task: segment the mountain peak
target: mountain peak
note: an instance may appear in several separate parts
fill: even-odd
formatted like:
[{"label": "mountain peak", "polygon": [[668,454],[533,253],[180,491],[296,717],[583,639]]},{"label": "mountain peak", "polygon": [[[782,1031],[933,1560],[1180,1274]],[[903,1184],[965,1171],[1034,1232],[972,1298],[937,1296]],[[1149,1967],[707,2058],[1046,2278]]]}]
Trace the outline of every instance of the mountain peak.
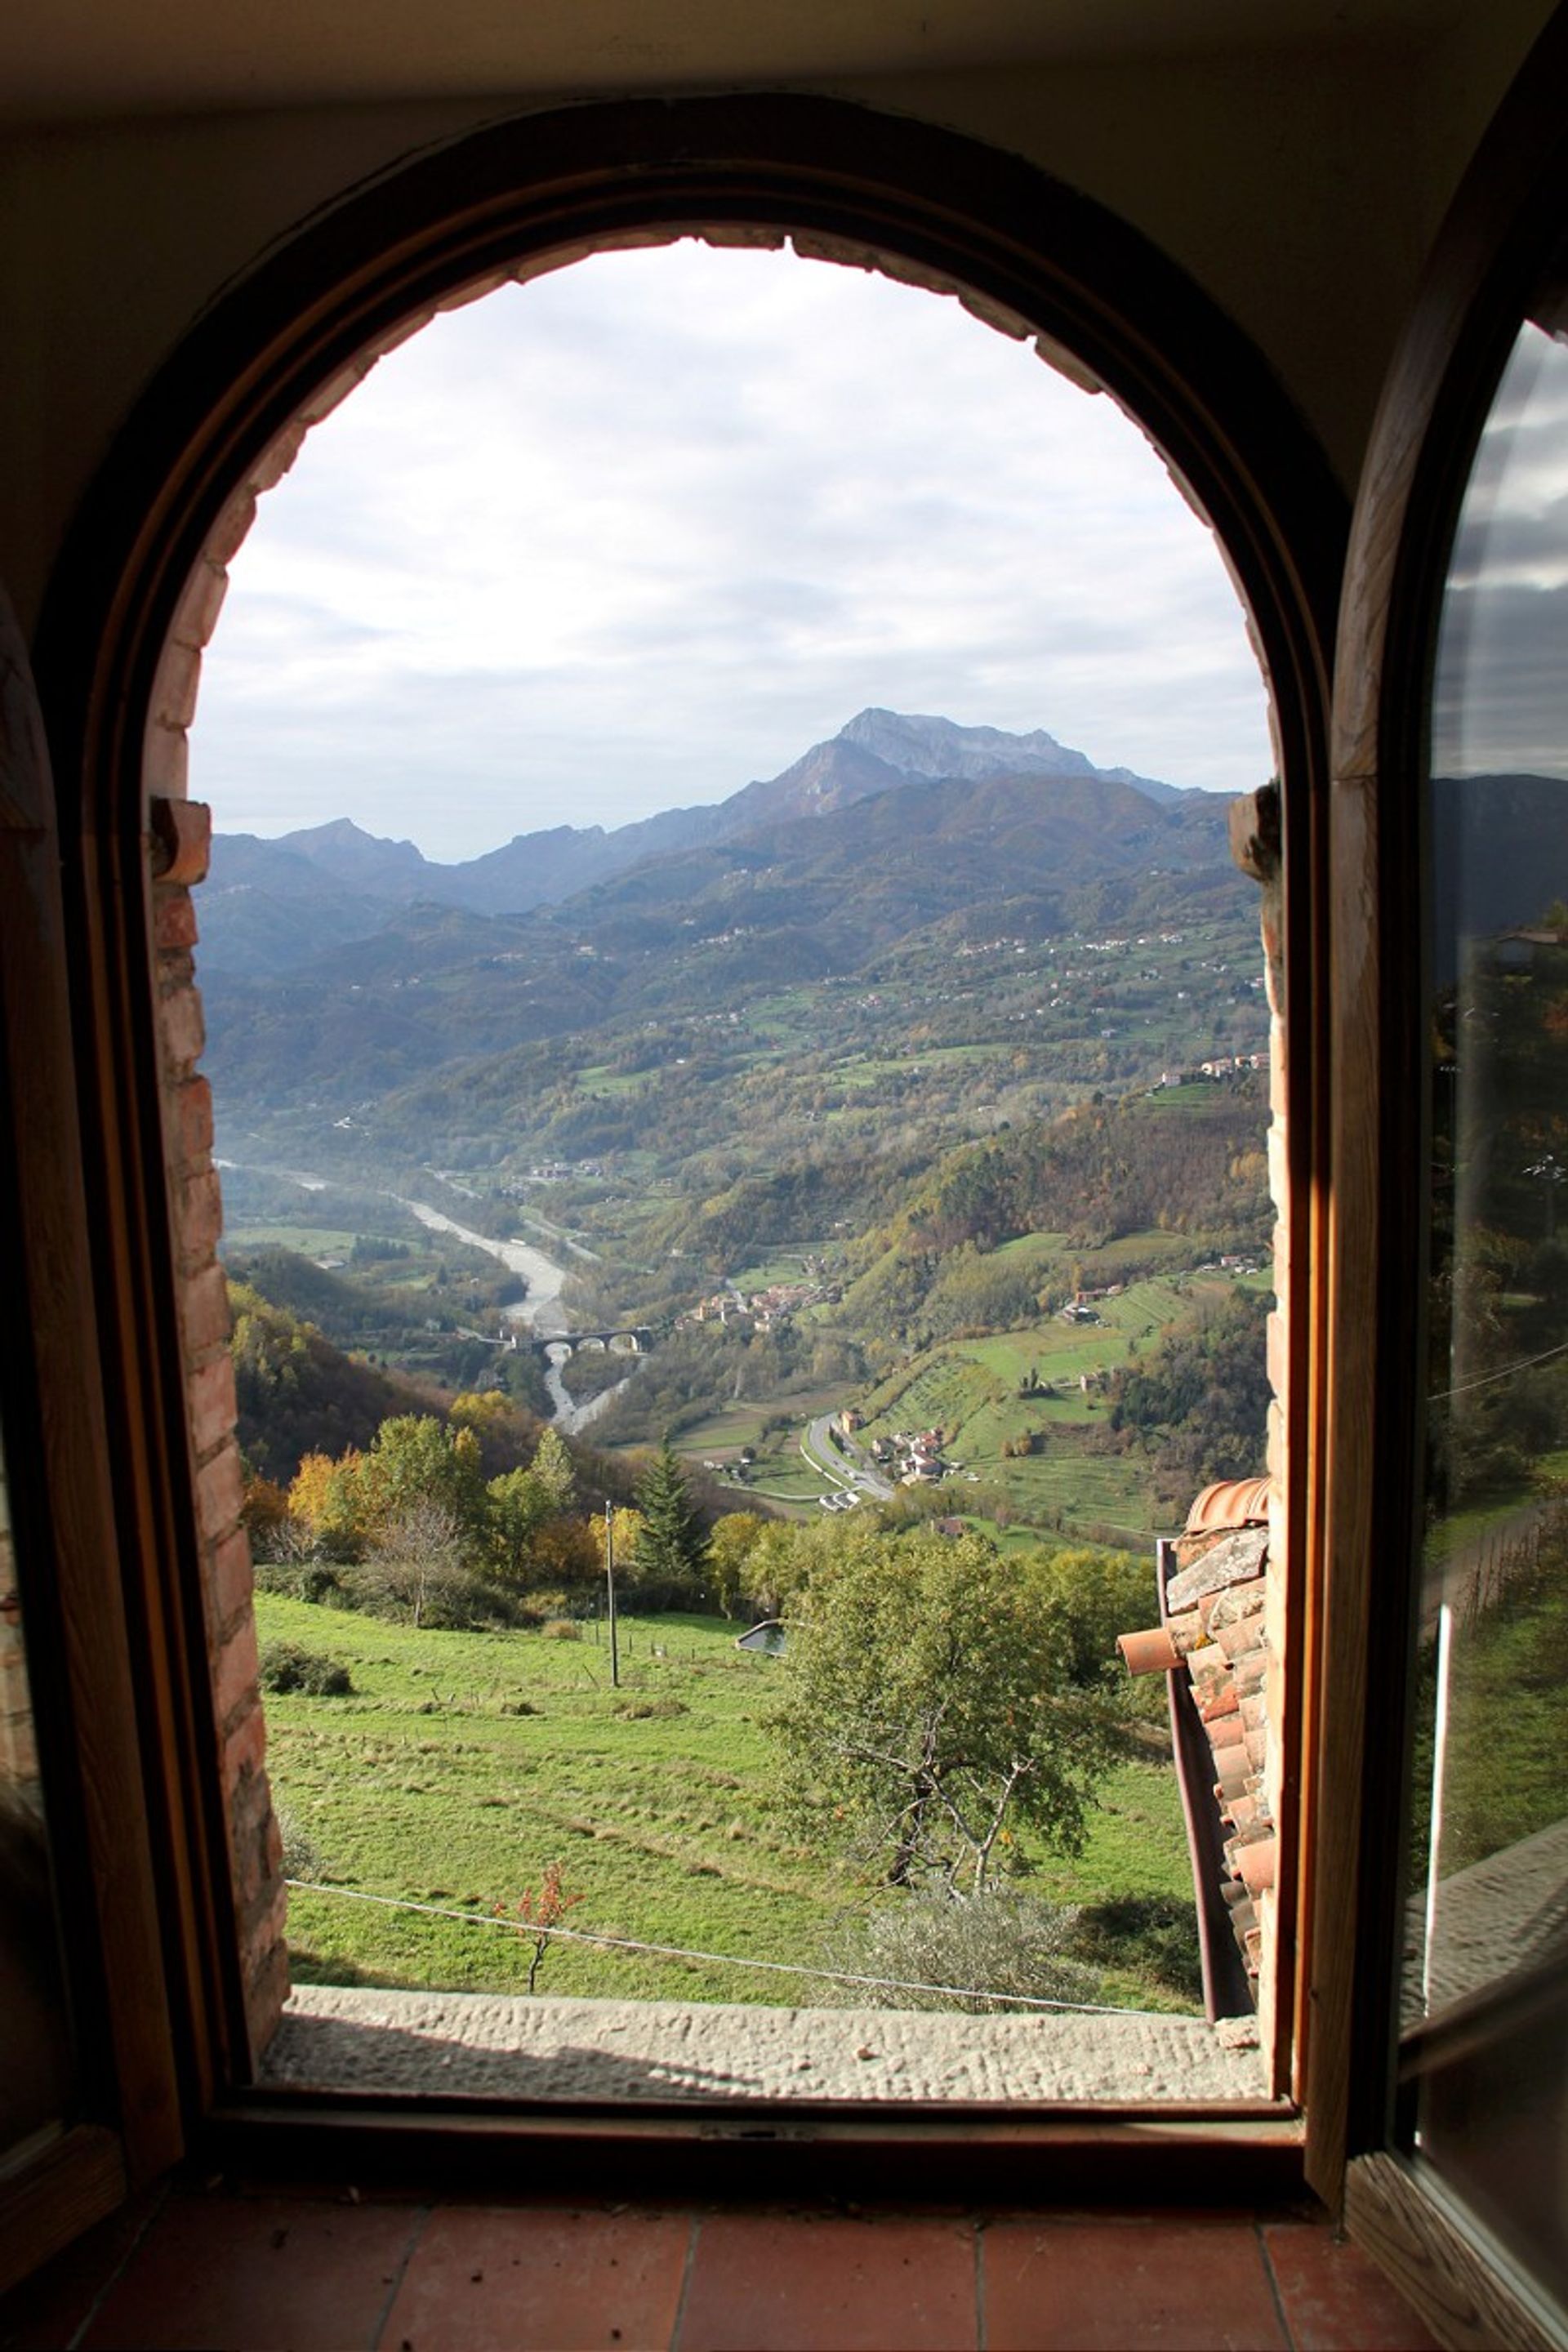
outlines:
[{"label": "mountain peak", "polygon": [[1033,774],[1067,778],[1099,778],[1127,784],[1162,803],[1176,796],[1176,788],[1122,768],[1100,770],[1083,752],[1065,746],[1043,729],[1017,734],[989,726],[966,726],[942,716],[903,714],[871,706],[849,720],[834,740],[849,744],[912,777],[952,777],[975,782],[1004,774]]}]

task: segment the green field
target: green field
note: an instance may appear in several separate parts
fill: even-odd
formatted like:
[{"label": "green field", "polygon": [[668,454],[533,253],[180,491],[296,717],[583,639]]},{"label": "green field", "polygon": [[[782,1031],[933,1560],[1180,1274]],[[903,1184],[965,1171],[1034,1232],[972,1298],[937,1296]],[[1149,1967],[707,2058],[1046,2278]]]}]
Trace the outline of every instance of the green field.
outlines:
[{"label": "green field", "polygon": [[[279,1806],[315,1850],[314,1884],[291,1893],[289,1933],[297,1979],[506,1992],[525,1989],[527,1952],[496,1920],[555,1861],[576,1904],[567,1923],[582,1932],[672,1945],[723,1958],[676,1961],[561,1943],[549,1953],[539,1989],[566,1995],[783,2003],[832,1999],[822,1983],[747,1970],[746,1958],[813,1964],[837,1921],[868,1899],[844,1864],[800,1843],[770,1812],[771,1752],[758,1721],[775,1666],[735,1649],[735,1627],[716,1619],[668,1617],[624,1624],[622,1690],[610,1688],[608,1648],[589,1625],[574,1642],[532,1633],[430,1633],[267,1594],[257,1597],[261,1642],[287,1640],[349,1664],[354,1694],[342,1697],[268,1696],[269,1768]],[[1177,1790],[1172,1768],[1158,1760],[1127,1760],[1109,1775],[1082,1862],[1041,1864],[1040,1890],[1080,1902],[1126,1895],[1191,1898]],[[1140,2006],[1181,2007],[1173,1995],[1131,1968],[1111,1971],[1110,1997]],[[462,1912],[457,1920],[352,1899],[370,1894]]]},{"label": "green field", "polygon": [[[867,1438],[940,1426],[947,1455],[1006,1498],[1016,1517],[1047,1529],[1094,1533],[1137,1544],[1168,1529],[1149,1492],[1150,1457],[1137,1453],[1104,1456],[1086,1449],[1105,1417],[1095,1386],[1097,1376],[1115,1370],[1183,1316],[1227,1296],[1237,1277],[1208,1271],[1153,1276],[1130,1284],[1120,1296],[1096,1302],[1098,1323],[1075,1325],[1049,1317],[1021,1329],[944,1343],[882,1382],[863,1399]],[[1191,1248],[1160,1234],[1139,1234],[1119,1245],[1122,1261],[1133,1264],[1160,1253],[1160,1245]],[[1005,1458],[1003,1446],[1033,1433],[1042,1451]],[[1086,1280],[1117,1280],[1102,1251]],[[1050,1246],[1046,1237],[1034,1236],[1008,1247],[1017,1252]],[[962,1486],[953,1490],[955,1508],[963,1509]],[[1244,1278],[1266,1287],[1268,1276]]]}]

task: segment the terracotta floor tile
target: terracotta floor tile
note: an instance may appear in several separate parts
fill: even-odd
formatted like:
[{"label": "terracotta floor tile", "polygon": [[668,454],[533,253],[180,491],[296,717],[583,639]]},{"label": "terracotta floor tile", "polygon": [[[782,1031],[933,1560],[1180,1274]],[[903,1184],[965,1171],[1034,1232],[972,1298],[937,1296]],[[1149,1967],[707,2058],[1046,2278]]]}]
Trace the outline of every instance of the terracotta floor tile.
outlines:
[{"label": "terracotta floor tile", "polygon": [[624,2352],[664,2352],[675,2327],[692,2226],[689,2215],[562,2210],[480,2209],[464,2206],[439,2209],[432,2215],[410,2263],[380,2341],[391,2352],[587,2352],[587,2347],[624,2347]]},{"label": "terracotta floor tile", "polygon": [[977,2344],[974,2240],[971,2224],[950,2220],[873,2221],[764,2215],[715,2215],[700,2221],[677,2352],[859,2352],[860,2347],[913,2352],[956,2352]]},{"label": "terracotta floor tile", "polygon": [[1375,2264],[1354,2245],[1336,2241],[1328,2226],[1275,2221],[1264,2225],[1263,2236],[1288,2326],[1297,2352],[1437,2352],[1436,2341]]},{"label": "terracotta floor tile", "polygon": [[84,2352],[182,2352],[187,2347],[213,2347],[213,2352],[352,2352],[373,2347],[408,2248],[424,2219],[418,2208],[272,2198],[241,2199],[215,2195],[174,2197],[159,2214],[83,2339]]},{"label": "terracotta floor tile", "polygon": [[1190,2221],[1153,2214],[1136,2219],[998,2222],[983,2232],[984,2304],[988,2352],[1279,2352],[1286,2345],[1256,2228],[1247,2220]]},{"label": "terracotta floor tile", "polygon": [[0,2346],[4,2352],[49,2352],[72,2341],[156,2211],[167,2189],[162,2185],[128,2201],[60,2252],[0,2302]]}]

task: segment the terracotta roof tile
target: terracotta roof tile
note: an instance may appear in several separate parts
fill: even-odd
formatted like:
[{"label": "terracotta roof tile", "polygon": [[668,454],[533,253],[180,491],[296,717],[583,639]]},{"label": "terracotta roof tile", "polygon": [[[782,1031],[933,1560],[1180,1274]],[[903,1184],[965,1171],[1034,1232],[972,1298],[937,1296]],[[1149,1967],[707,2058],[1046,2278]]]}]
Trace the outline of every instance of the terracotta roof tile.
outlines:
[{"label": "terracotta roof tile", "polygon": [[1201,1531],[1224,1530],[1267,1522],[1272,1481],[1266,1477],[1216,1482],[1203,1489],[1191,1507],[1185,1525],[1185,1533],[1191,1535]]}]

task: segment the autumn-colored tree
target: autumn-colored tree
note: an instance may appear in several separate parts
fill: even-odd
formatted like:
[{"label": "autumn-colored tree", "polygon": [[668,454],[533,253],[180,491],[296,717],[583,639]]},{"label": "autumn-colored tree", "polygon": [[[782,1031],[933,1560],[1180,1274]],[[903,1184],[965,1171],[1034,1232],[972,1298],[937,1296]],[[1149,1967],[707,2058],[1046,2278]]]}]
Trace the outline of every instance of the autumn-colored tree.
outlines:
[{"label": "autumn-colored tree", "polygon": [[368,1533],[359,1474],[364,1456],[352,1447],[335,1461],[321,1452],[305,1454],[289,1490],[289,1516],[308,1529],[316,1548],[330,1558],[345,1560],[358,1557]]},{"label": "autumn-colored tree", "polygon": [[723,1515],[715,1523],[711,1531],[708,1562],[710,1588],[722,1615],[735,1617],[744,1604],[746,1563],[768,1523],[757,1513],[739,1510]]},{"label": "autumn-colored tree", "polygon": [[504,1574],[518,1583],[559,1581],[550,1571],[552,1560],[558,1567],[563,1555],[562,1538],[546,1544],[547,1531],[568,1512],[574,1497],[575,1475],[570,1454],[558,1432],[546,1428],[542,1433],[531,1464],[491,1480],[486,1491],[494,1555]]},{"label": "autumn-colored tree", "polygon": [[367,1530],[374,1537],[397,1523],[415,1504],[438,1502],[450,1512],[466,1542],[476,1543],[484,1528],[485,1507],[479,1438],[471,1428],[452,1429],[430,1414],[393,1416],[381,1424],[371,1450],[362,1458],[358,1475]]}]

